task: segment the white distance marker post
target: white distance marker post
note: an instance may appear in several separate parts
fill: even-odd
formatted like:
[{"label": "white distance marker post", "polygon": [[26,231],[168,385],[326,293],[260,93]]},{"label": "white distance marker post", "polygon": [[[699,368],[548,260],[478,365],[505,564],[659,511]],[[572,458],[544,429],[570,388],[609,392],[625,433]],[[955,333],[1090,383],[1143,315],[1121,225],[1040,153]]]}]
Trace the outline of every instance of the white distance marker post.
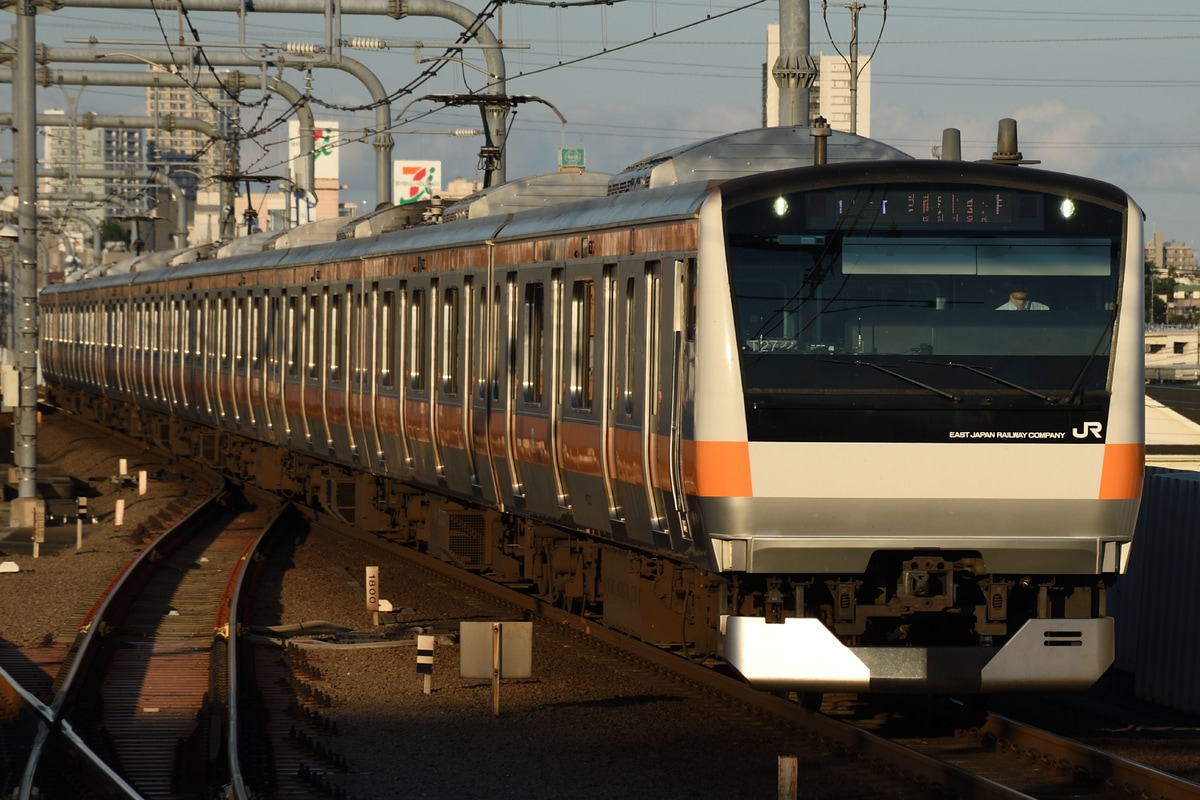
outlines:
[{"label": "white distance marker post", "polygon": [[125,499],[118,499],[115,501],[114,518],[114,525],[118,527],[122,526],[124,522],[125,504]]},{"label": "white distance marker post", "polygon": [[366,609],[373,613],[373,624],[379,626],[379,566],[367,566],[365,570],[366,604]]},{"label": "white distance marker post", "polygon": [[433,667],[435,637],[431,635],[417,635],[417,674],[424,676],[424,694],[430,695]]},{"label": "white distance marker post", "polygon": [[118,464],[118,469],[119,477],[123,477],[127,476],[128,472],[128,460],[124,458],[120,458]]},{"label": "white distance marker post", "polygon": [[80,550],[82,546],[82,531],[83,521],[87,514],[87,498],[80,495],[77,499],[77,534],[76,549]]},{"label": "white distance marker post", "polygon": [[794,756],[778,756],[778,800],[796,800],[798,793],[798,758]]},{"label": "white distance marker post", "polygon": [[138,492],[139,496],[144,496],[147,491],[147,470],[138,470]]}]

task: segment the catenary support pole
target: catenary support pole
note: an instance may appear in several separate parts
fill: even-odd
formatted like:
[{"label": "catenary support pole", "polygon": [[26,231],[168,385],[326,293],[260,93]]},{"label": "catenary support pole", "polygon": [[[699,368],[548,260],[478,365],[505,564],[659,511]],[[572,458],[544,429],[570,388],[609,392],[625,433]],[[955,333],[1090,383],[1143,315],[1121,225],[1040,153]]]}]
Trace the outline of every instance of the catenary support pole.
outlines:
[{"label": "catenary support pole", "polygon": [[17,46],[13,104],[15,117],[13,150],[15,165],[15,182],[18,194],[18,263],[15,267],[14,293],[17,301],[16,338],[19,396],[14,419],[14,463],[18,472],[18,496],[10,506],[12,527],[32,527],[38,505],[36,481],[37,465],[37,354],[38,336],[37,299],[37,248],[38,238],[36,164],[37,145],[36,136],[35,30],[36,0],[21,0],[17,9]]}]

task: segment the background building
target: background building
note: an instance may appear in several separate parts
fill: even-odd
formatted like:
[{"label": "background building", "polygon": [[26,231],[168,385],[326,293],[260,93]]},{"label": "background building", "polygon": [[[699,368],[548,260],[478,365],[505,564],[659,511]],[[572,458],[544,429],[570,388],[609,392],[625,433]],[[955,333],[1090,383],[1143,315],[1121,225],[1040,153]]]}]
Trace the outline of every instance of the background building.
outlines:
[{"label": "background building", "polygon": [[1164,276],[1169,275],[1180,281],[1193,283],[1200,282],[1196,255],[1192,245],[1166,240],[1162,233],[1155,231],[1150,242],[1145,245],[1144,257],[1147,262],[1154,265],[1155,274]]},{"label": "background building", "polygon": [[[820,54],[814,57],[817,62],[818,76],[810,92],[810,120],[823,116],[833,129],[851,132],[851,89],[849,64],[842,56]],[[779,118],[779,90],[770,72],[779,54],[779,25],[775,23],[768,25],[766,62],[764,66],[764,93],[763,122],[765,127],[777,127]],[[857,134],[866,137],[871,136],[871,68],[866,56],[860,54],[857,93]]]},{"label": "background building", "polygon": [[[201,120],[216,128],[225,141],[225,147],[220,146],[200,131],[178,129],[168,130],[157,129],[149,132],[148,137],[151,146],[150,163],[164,167],[181,188],[188,202],[195,203],[198,186],[222,174],[230,164],[236,164],[236,136],[239,130],[239,106],[236,97],[221,88],[195,89],[181,81],[176,84],[146,87],[146,107],[148,116],[157,117],[168,115]],[[161,67],[150,67],[151,71],[167,71]]]}]

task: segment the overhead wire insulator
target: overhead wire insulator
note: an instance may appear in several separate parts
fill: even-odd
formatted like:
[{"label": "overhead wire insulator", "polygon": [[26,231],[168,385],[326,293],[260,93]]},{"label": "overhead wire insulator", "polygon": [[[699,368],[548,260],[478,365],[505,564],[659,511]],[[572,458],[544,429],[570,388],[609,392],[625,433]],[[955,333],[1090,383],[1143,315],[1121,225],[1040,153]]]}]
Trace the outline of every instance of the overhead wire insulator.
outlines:
[{"label": "overhead wire insulator", "polygon": [[292,54],[304,56],[314,56],[325,52],[325,48],[320,45],[312,43],[290,42],[282,44],[280,49]]},{"label": "overhead wire insulator", "polygon": [[388,48],[387,42],[383,39],[368,37],[352,37],[342,40],[342,46],[357,49],[368,49],[383,50]]}]

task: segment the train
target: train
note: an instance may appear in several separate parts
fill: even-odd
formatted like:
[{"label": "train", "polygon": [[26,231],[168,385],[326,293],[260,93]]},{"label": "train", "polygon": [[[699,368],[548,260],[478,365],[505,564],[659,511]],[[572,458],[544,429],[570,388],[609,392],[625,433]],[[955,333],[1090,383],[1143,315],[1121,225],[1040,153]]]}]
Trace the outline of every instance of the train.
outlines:
[{"label": "train", "polygon": [[41,364],[49,402],[207,463],[389,540],[404,542],[690,658],[717,660],[764,690],[811,697],[822,692],[977,694],[1088,688],[1113,661],[1113,627],[1105,595],[1127,564],[1144,472],[1142,211],[1123,190],[1096,180],[1013,164],[917,159],[881,142],[836,131],[770,127],[722,136],[647,158],[616,175],[556,173],[490,188],[425,221],[397,208],[306,238],[301,229],[45,288],[40,297]]}]

